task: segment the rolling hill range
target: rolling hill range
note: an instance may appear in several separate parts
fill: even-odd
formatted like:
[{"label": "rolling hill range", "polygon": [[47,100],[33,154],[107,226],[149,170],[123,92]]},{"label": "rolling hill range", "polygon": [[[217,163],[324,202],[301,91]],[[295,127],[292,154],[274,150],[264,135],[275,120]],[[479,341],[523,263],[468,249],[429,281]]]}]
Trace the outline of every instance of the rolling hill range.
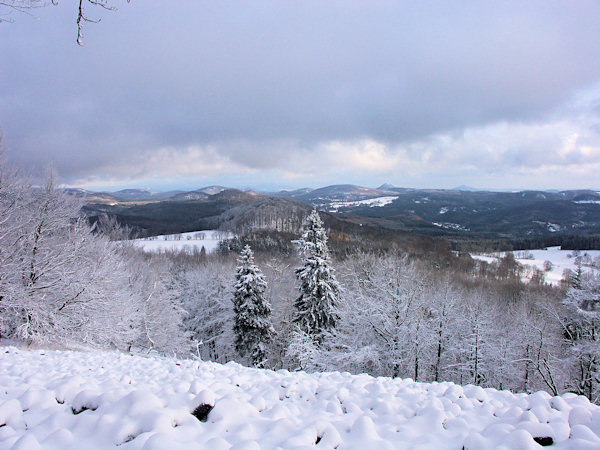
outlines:
[{"label": "rolling hill range", "polygon": [[[600,195],[593,191],[567,191],[555,193],[536,191],[525,191],[513,193],[476,191],[432,190],[397,191],[396,198],[383,205],[375,207],[368,203],[349,202],[348,206],[335,202],[335,210],[349,217],[356,216],[389,227],[432,235],[457,236],[467,236],[492,239],[505,238],[521,238],[553,235],[557,233],[566,234],[592,234],[600,231]],[[390,192],[383,192],[387,199]]]},{"label": "rolling hill range", "polygon": [[221,228],[234,231],[267,230],[295,233],[299,230],[303,219],[313,207],[326,212],[328,226],[334,230],[360,233],[367,229],[435,236],[458,240],[476,239],[493,240],[503,239],[508,240],[547,238],[555,236],[592,236],[600,234],[600,194],[592,190],[499,192],[467,190],[451,190],[398,188],[387,184],[374,189],[351,185],[337,185],[314,189],[261,193],[212,186],[188,192],[156,193],[132,190],[109,193],[97,193],[70,189],[71,193],[85,197],[85,212],[93,218],[103,214],[115,215],[119,221],[146,235]]}]

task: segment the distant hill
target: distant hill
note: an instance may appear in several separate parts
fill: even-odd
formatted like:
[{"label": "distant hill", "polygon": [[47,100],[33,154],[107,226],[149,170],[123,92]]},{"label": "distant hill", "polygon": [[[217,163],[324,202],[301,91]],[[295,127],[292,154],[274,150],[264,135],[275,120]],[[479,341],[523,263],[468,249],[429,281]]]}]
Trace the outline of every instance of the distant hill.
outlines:
[{"label": "distant hill", "polygon": [[207,199],[209,196],[217,194],[223,191],[229,189],[222,186],[214,186],[208,186],[197,190],[185,192],[181,192],[171,197],[172,200],[181,200],[185,201],[190,200],[200,200]]},{"label": "distant hill", "polygon": [[110,193],[104,193],[114,197],[121,201],[129,202],[132,201],[156,201],[165,200],[177,195],[183,191],[178,191],[156,192],[150,190],[144,189],[126,189]]},{"label": "distant hill", "polygon": [[268,194],[211,186],[188,192],[165,193],[161,195],[143,190],[127,190],[114,193],[98,193],[77,189],[66,190],[85,199],[87,214],[92,218],[102,214],[114,215],[123,223],[145,234],[160,234],[219,228],[250,231],[260,229],[289,232],[298,232],[306,213],[312,208],[327,211],[334,227],[342,229],[341,222],[352,228],[365,226],[376,229],[444,237],[454,240],[499,240],[531,239],[563,235],[591,236],[600,235],[600,194],[592,190],[496,192],[485,191],[399,188],[387,184],[374,188],[346,184],[328,186],[316,189],[307,188]]},{"label": "distant hill", "polygon": [[[396,197],[393,201],[385,203],[366,202],[362,204],[349,203],[341,206],[333,196],[328,205],[335,205],[335,210],[344,215],[350,220],[366,221],[373,224],[436,236],[467,237],[494,239],[505,239],[526,238],[558,234],[593,234],[600,233],[600,194],[594,191],[584,190],[563,191],[556,193],[543,191],[498,192],[447,190],[427,189],[429,190],[396,191]],[[321,200],[313,199],[311,203],[325,209],[329,206]]]},{"label": "distant hill", "polygon": [[393,193],[392,191],[371,188],[346,184],[348,185],[333,185],[311,190],[299,195],[295,195],[294,198],[315,205],[324,205],[333,201],[356,201],[383,196]]},{"label": "distant hill", "polygon": [[306,195],[313,191],[313,189],[311,188],[302,188],[300,189],[290,191],[284,190],[283,190],[273,194],[275,195],[282,196],[292,198],[294,198]]},{"label": "distant hill", "polygon": [[462,191],[475,192],[481,190],[479,189],[464,185],[461,185],[451,189],[453,190]]}]

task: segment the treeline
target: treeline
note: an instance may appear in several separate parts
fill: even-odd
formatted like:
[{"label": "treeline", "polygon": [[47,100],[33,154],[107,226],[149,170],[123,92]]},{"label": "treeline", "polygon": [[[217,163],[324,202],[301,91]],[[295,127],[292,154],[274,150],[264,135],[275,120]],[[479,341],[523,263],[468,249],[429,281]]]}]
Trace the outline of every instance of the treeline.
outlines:
[{"label": "treeline", "polygon": [[[569,297],[581,297],[577,302],[566,305],[564,291],[539,284],[523,284],[510,273],[500,271],[496,277],[463,276],[433,267],[425,261],[412,260],[401,254],[379,255],[360,253],[336,262],[336,275],[341,287],[336,309],[335,328],[328,330],[319,341],[301,333],[295,321],[297,300],[300,296],[295,270],[301,262],[294,258],[260,258],[258,263],[267,283],[265,294],[272,309],[273,338],[266,345],[264,366],[277,369],[321,371],[338,370],[382,376],[409,377],[419,381],[445,381],[530,392],[542,389],[554,394],[576,392],[598,402],[598,333],[598,317],[590,318],[586,308],[594,314],[598,299],[592,301],[581,286],[595,282],[590,279],[569,290]],[[187,326],[196,340],[200,357],[225,363],[230,360],[248,363],[235,349],[235,315],[231,300],[235,294],[234,283],[236,264],[232,257],[208,256],[208,263],[176,270],[186,293],[183,299],[184,308],[189,312]]]},{"label": "treeline", "polygon": [[560,247],[564,250],[600,250],[600,234],[579,235],[571,234],[568,235],[560,234],[550,236],[521,239],[491,240],[450,240],[452,249],[456,251],[473,252],[496,252],[507,251],[530,250],[551,247]]},{"label": "treeline", "polygon": [[[328,305],[335,305],[335,309],[328,308],[331,325],[316,333],[309,331],[315,327],[303,327],[299,307],[308,292],[327,292],[314,287],[306,289],[297,275],[306,268],[318,266],[318,262],[306,263],[306,259],[267,253],[259,255],[258,264],[267,283],[264,292],[270,308],[269,320],[274,331],[264,343],[263,366],[277,369],[322,371],[338,370],[382,376],[409,377],[419,381],[451,381],[517,391],[532,391],[543,389],[555,394],[568,391],[586,395],[593,401],[598,401],[597,332],[595,310],[600,300],[587,294],[598,288],[598,281],[583,273],[574,279],[567,296],[563,290],[544,285],[542,272],[526,285],[521,281],[523,268],[508,256],[495,265],[476,264],[459,269],[442,267],[431,259],[411,257],[399,249],[386,252],[357,252],[335,260],[335,272],[329,269],[320,272],[334,273],[340,288],[329,289]],[[237,313],[230,299],[236,296],[235,278],[236,264],[232,253],[206,257],[206,262],[195,264],[175,256],[173,267],[186,293],[181,302],[188,313],[188,326],[197,343],[199,357],[222,362],[233,360],[253,364],[234,345]],[[317,309],[307,317],[322,317]],[[320,305],[317,298],[312,305]],[[579,300],[567,302],[570,297]]]}]

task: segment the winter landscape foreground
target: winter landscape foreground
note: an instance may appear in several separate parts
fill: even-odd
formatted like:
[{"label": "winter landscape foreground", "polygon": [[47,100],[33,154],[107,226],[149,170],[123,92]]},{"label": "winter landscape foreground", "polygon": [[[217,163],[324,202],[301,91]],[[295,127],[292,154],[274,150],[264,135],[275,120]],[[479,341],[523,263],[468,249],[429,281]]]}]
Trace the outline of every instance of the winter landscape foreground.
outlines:
[{"label": "winter landscape foreground", "polygon": [[411,380],[334,372],[310,374],[247,368],[234,363],[225,364],[154,356],[138,356],[112,351],[83,351],[27,350],[5,345],[0,350],[0,447],[32,450],[37,448],[86,449],[113,447],[159,449],[194,448],[226,449],[289,448],[408,448],[465,449],[486,448],[540,448],[538,443],[556,448],[600,448],[600,407],[591,404],[585,397],[569,394],[553,397],[546,393],[518,394],[470,385],[462,387],[452,383],[416,383]]}]

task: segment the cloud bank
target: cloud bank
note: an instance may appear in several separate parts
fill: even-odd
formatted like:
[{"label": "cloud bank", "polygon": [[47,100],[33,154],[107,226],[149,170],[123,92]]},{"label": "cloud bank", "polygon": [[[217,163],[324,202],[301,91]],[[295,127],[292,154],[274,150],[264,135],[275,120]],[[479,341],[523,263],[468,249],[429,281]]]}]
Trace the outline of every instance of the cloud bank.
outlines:
[{"label": "cloud bank", "polygon": [[550,2],[482,2],[466,5],[449,2],[277,2],[217,2],[185,0],[174,4],[151,0],[128,3],[121,2],[117,12],[93,11],[103,22],[87,26],[84,49],[74,45],[74,8],[66,2],[36,11],[36,18],[18,16],[14,23],[0,25],[4,45],[0,58],[0,126],[6,155],[16,163],[37,169],[52,162],[66,183],[93,186],[153,185],[168,187],[191,187],[215,182],[250,187],[319,185],[340,182],[376,185],[384,181],[420,187],[450,187],[458,183],[489,187],[592,187],[600,160],[600,30],[596,25],[600,5],[594,3]]}]

